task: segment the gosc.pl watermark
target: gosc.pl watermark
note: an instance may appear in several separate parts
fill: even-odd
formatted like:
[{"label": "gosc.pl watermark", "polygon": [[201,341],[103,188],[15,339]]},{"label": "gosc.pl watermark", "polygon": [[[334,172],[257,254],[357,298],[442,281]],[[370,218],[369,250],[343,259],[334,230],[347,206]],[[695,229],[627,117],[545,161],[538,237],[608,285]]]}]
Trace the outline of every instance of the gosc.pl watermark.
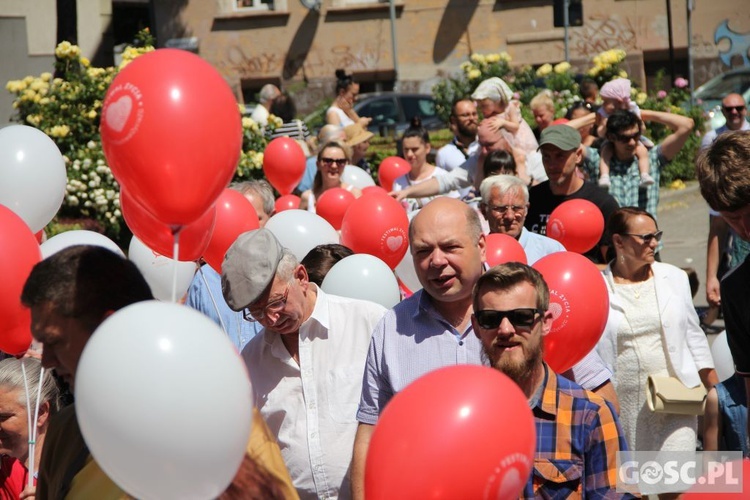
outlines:
[{"label": "gosc.pl watermark", "polygon": [[710,493],[742,493],[742,452],[696,452],[635,451],[617,453],[617,493],[655,494],[688,491]]}]

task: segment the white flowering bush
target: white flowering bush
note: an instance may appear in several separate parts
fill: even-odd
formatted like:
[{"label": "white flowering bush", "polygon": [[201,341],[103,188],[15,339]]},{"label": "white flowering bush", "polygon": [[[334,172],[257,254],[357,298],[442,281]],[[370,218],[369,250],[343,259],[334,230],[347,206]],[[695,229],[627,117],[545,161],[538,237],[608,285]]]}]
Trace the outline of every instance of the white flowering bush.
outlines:
[{"label": "white flowering bush", "polygon": [[[140,55],[154,50],[152,38],[146,29],[137,36],[139,45],[125,48],[119,67],[95,67],[82,55],[79,47],[66,41],[60,43],[56,48],[55,77],[49,72],[7,82],[6,89],[15,96],[13,121],[38,128],[54,140],[62,153],[67,170],[66,194],[60,212],[50,228],[59,228],[60,224],[100,231],[121,244],[125,243],[129,234],[122,218],[119,201],[120,188],[109,167],[103,153],[99,131],[101,109],[106,91],[118,71]],[[243,148],[235,179],[262,178],[263,152],[267,139],[260,127],[248,116],[243,121]],[[271,133],[282,121],[272,115],[264,132]]]},{"label": "white flowering bush", "polygon": [[282,125],[282,120],[272,114],[268,116],[268,121],[265,130],[250,117],[242,117],[243,141],[243,145],[236,173],[235,178],[239,180],[254,179],[259,179],[264,177],[262,168],[263,160],[263,152],[268,142],[267,137],[278,127]]},{"label": "white flowering bush", "polygon": [[89,60],[81,55],[80,47],[64,40],[55,49],[55,77],[48,72],[7,82],[6,90],[15,95],[13,106],[15,110],[13,118],[16,122],[36,127],[53,139],[63,155],[67,171],[66,195],[58,215],[58,220],[83,221],[82,226],[100,230],[117,241],[124,226],[119,205],[119,186],[114,178],[103,154],[99,132],[100,115],[106,90],[119,70],[139,55],[154,50],[147,31],[140,35],[143,47],[129,47],[124,51],[121,66],[101,68],[92,66]]}]

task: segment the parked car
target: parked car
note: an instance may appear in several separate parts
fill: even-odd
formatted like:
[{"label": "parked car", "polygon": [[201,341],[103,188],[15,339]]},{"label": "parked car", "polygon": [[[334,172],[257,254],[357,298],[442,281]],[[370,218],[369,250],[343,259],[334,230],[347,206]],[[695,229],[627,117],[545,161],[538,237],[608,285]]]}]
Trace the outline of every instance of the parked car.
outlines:
[{"label": "parked car", "polygon": [[435,130],[447,127],[437,115],[435,102],[432,96],[427,94],[406,94],[391,92],[377,93],[361,94],[358,100],[354,105],[354,109],[359,116],[373,118],[368,127],[371,132],[385,136],[393,133],[400,134],[410,125],[411,119],[415,116],[421,116],[422,124],[427,130]]},{"label": "parked car", "polygon": [[742,95],[746,102],[750,101],[750,67],[744,67],[742,68],[734,69],[716,76],[694,91],[693,95],[695,102],[699,104],[704,110],[708,117],[707,129],[713,129],[722,126],[726,121],[721,111],[721,101],[727,94],[734,93]]}]

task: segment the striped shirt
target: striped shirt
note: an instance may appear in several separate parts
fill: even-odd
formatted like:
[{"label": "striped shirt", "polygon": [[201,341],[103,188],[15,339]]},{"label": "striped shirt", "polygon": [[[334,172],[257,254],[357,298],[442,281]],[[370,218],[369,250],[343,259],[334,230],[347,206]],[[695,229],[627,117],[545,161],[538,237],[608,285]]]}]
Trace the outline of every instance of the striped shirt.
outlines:
[{"label": "striped shirt", "polygon": [[467,364],[482,365],[482,344],[474,333],[470,323],[463,332],[459,332],[446,321],[434,307],[429,295],[420,290],[388,311],[374,329],[366,363],[359,409],[357,413],[357,421],[374,426],[380,413],[393,396],[411,382],[431,371],[447,366]]},{"label": "striped shirt", "polygon": [[299,120],[292,120],[292,121],[284,123],[280,126],[276,128],[270,136],[270,139],[274,139],[278,137],[289,137],[296,140],[307,140],[311,135],[305,123]]},{"label": "striped shirt", "polygon": [[634,498],[628,494],[616,493],[617,475],[617,452],[627,450],[626,441],[613,408],[600,397],[555,373],[545,364],[545,376],[542,393],[530,401],[536,425],[537,440],[533,472],[522,493],[523,498],[541,497],[555,499],[570,498]]}]

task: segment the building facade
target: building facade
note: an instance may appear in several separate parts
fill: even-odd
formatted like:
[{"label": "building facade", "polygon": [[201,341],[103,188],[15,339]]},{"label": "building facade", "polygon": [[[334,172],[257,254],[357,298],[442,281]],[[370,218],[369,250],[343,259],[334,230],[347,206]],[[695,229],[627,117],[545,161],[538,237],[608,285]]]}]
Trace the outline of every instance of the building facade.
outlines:
[{"label": "building facade", "polygon": [[[251,102],[261,85],[271,82],[284,86],[294,94],[300,112],[305,113],[333,95],[335,69],[343,68],[362,83],[362,91],[396,88],[403,91],[429,91],[436,81],[459,71],[459,65],[473,53],[509,52],[515,64],[538,65],[565,59],[565,29],[553,26],[553,0],[395,0],[392,9],[389,1],[364,0],[150,0],[149,4],[151,27],[160,46],[175,46],[191,49],[213,64],[231,85],[240,102]],[[675,74],[688,77],[688,20],[686,0],[583,0],[582,25],[569,27],[567,43],[571,64],[585,69],[594,55],[616,47],[628,52],[625,68],[634,80],[646,85],[660,67],[670,72],[670,25]],[[697,0],[691,18],[694,79],[697,85],[734,66],[750,64],[750,11],[743,0]],[[0,37],[14,39],[14,51],[28,53],[15,56],[10,65],[0,65],[0,77],[19,78],[49,64],[54,50],[54,2],[50,0],[5,0],[0,7]],[[102,49],[95,45],[108,42],[105,33],[111,15],[111,0],[76,0],[80,42],[85,55]],[[16,36],[7,36],[8,18],[15,26],[25,19],[26,49]]]}]

